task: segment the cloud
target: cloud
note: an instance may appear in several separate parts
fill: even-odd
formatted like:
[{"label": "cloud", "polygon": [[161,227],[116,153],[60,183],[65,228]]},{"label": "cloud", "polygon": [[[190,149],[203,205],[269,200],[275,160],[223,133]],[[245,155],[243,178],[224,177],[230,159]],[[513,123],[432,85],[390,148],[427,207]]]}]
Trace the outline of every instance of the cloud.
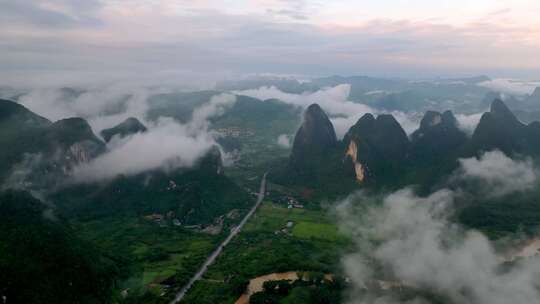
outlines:
[{"label": "cloud", "polygon": [[492,90],[512,94],[516,94],[521,95],[530,94],[534,91],[536,87],[540,86],[540,82],[536,81],[526,81],[514,79],[493,79],[493,80],[482,82],[477,85],[482,86],[492,89]]},{"label": "cloud", "polygon": [[233,92],[237,94],[249,96],[262,100],[275,99],[303,108],[306,108],[313,103],[317,103],[327,111],[331,115],[347,113],[349,111],[354,110],[358,110],[359,107],[365,107],[365,109],[370,109],[369,107],[361,104],[355,104],[348,101],[348,99],[350,92],[350,84],[342,84],[333,87],[325,88],[315,92],[307,92],[300,94],[287,93],[280,90],[274,86],[266,87],[261,87],[257,89],[252,89]]},{"label": "cloud", "polygon": [[147,89],[143,87],[136,88],[131,86],[109,85],[102,87],[91,87],[87,89],[68,89],[62,88],[32,89],[28,92],[20,96],[18,102],[34,112],[52,121],[72,117],[81,117],[87,120],[96,132],[113,126],[129,117],[135,117],[143,119],[148,108],[147,101],[148,96],[156,91]]},{"label": "cloud", "polygon": [[493,151],[485,153],[478,158],[459,159],[460,168],[458,170],[459,177],[465,180],[480,181],[483,185],[486,194],[490,196],[497,196],[519,191],[524,191],[529,190],[535,187],[537,180],[537,173],[530,158],[522,160],[513,160],[500,151]]},{"label": "cloud", "polygon": [[313,92],[305,92],[301,94],[286,93],[273,86],[239,91],[235,91],[236,94],[248,96],[262,100],[275,99],[304,109],[314,103],[319,104],[324,111],[328,114],[334,126],[338,138],[342,138],[353,124],[354,125],[365,113],[380,114],[387,113],[392,114],[408,134],[412,133],[418,126],[418,122],[414,119],[412,115],[397,111],[387,112],[374,109],[365,104],[353,102],[348,100],[351,88],[350,84],[341,84],[336,86],[326,88]]},{"label": "cloud", "polygon": [[5,26],[13,24],[27,24],[38,27],[63,28],[78,26],[97,26],[103,24],[96,14],[101,7],[100,0],[56,0],[34,1],[20,1],[0,0],[0,23]]},{"label": "cloud", "polygon": [[33,154],[25,153],[22,158],[20,162],[15,164],[11,167],[11,171],[9,175],[3,182],[0,186],[0,190],[12,189],[16,189],[25,190],[33,185],[29,182],[33,176],[34,177],[42,165],[43,163],[43,156],[41,153]]},{"label": "cloud", "polygon": [[221,94],[213,97],[210,101],[194,111],[191,121],[186,124],[180,124],[171,119],[162,118],[155,124],[148,122],[148,132],[135,134],[127,138],[111,141],[108,147],[108,152],[85,164],[80,165],[73,170],[74,181],[83,182],[94,181],[112,178],[120,174],[131,175],[158,168],[171,169],[182,167],[190,167],[211,148],[217,144],[208,129],[209,125],[208,118],[223,114],[226,108],[231,107],[236,101],[236,96],[229,94]]},{"label": "cloud", "polygon": [[[408,302],[402,296],[407,293],[396,292],[404,287],[419,291],[410,303],[430,303],[430,299],[422,298],[426,291],[455,303],[482,304],[531,303],[536,301],[540,296],[537,283],[540,278],[540,258],[524,259],[502,270],[502,258],[486,236],[477,231],[465,229],[449,220],[453,212],[454,201],[458,198],[456,193],[448,190],[441,190],[426,197],[419,197],[410,189],[403,189],[380,198],[356,194],[341,202],[337,209],[340,224],[342,229],[352,235],[356,248],[355,252],[346,255],[343,260],[345,272],[351,281],[350,297],[347,302],[353,304],[382,303],[389,304]],[[378,291],[372,287],[377,284],[382,287],[384,283],[401,287],[394,290]]]},{"label": "cloud", "polygon": [[481,118],[483,114],[483,112],[479,113],[471,114],[456,114],[455,116],[458,122],[458,127],[468,135],[472,135]]},{"label": "cloud", "polygon": [[290,135],[285,134],[281,134],[278,138],[277,140],[277,144],[282,147],[285,148],[290,148],[292,145],[291,141],[292,139]]},{"label": "cloud", "polygon": [[[424,18],[390,17],[385,13],[372,15],[364,9],[365,15],[350,15],[357,3],[341,3],[340,14],[326,10],[322,2],[305,1],[309,5],[274,5],[277,1],[251,2],[241,1],[224,5],[209,1],[134,1],[127,6],[121,1],[100,1],[98,8],[89,9],[84,6],[85,1],[17,1],[4,0],[0,5],[0,13],[32,22],[17,22],[7,19],[0,34],[0,65],[14,74],[32,77],[37,72],[62,75],[63,73],[77,71],[100,74],[104,78],[119,71],[134,75],[167,70],[208,71],[232,71],[237,74],[261,72],[316,75],[327,74],[351,74],[360,71],[364,74],[421,77],[486,73],[535,75],[540,66],[535,58],[540,48],[537,21],[525,25],[496,18],[453,24],[441,18],[433,20],[431,11]],[[97,19],[101,26],[80,26],[88,23],[91,18]],[[11,73],[5,73],[2,81],[10,81]],[[41,22],[56,26],[35,26]],[[328,12],[327,17],[320,16],[317,12]],[[49,17],[39,17],[44,10]],[[11,6],[26,6],[17,10]],[[268,14],[269,8],[278,14]],[[522,21],[513,16],[511,21]]]}]

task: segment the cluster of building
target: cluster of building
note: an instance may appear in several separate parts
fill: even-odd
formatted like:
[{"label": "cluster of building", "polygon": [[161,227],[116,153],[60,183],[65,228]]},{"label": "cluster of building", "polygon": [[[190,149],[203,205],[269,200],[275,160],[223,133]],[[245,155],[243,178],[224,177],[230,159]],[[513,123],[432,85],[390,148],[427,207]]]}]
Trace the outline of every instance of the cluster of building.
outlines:
[{"label": "cluster of building", "polygon": [[293,197],[285,195],[286,196],[281,196],[276,199],[276,202],[285,205],[287,205],[287,208],[290,209],[294,208],[303,209],[304,207],[304,205],[299,202]]}]

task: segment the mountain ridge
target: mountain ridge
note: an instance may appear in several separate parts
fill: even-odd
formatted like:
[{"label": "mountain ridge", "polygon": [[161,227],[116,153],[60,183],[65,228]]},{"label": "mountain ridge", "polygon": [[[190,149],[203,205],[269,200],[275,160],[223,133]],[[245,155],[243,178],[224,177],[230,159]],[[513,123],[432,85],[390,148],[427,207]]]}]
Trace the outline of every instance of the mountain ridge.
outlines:
[{"label": "mountain ridge", "polygon": [[[471,138],[460,129],[457,120],[451,111],[440,112],[427,110],[418,129],[412,133],[409,139],[400,124],[389,114],[381,114],[376,117],[369,113],[362,116],[348,131],[342,141],[327,143],[320,141],[318,147],[310,150],[328,151],[324,155],[320,153],[317,162],[312,162],[311,166],[321,166],[321,163],[328,162],[327,167],[341,168],[333,171],[342,171],[342,180],[354,180],[361,185],[388,185],[399,184],[399,179],[408,180],[403,172],[417,172],[414,176],[424,175],[427,181],[431,175],[434,181],[445,174],[449,174],[457,165],[457,158],[477,156],[484,152],[497,149],[510,156],[520,152],[530,155],[540,152],[540,143],[536,143],[540,137],[540,121],[526,125],[520,122],[502,100],[496,98],[491,104],[489,112],[484,113]],[[306,148],[296,146],[304,144],[304,139],[295,140],[289,162],[303,157]],[[304,125],[297,131],[297,136],[304,136]],[[310,163],[306,161],[303,165],[304,170],[309,170]],[[319,111],[325,112],[317,105],[311,105]],[[341,161],[337,162],[334,154],[340,155]]]}]

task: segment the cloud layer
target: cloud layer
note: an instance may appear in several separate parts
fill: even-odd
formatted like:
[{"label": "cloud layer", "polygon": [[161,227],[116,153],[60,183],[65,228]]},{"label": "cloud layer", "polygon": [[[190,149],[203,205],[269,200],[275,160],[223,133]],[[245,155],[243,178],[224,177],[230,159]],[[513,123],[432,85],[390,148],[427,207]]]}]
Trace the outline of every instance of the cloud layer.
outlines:
[{"label": "cloud layer", "polygon": [[[351,126],[355,124],[364,114],[368,113],[377,114],[388,113],[377,110],[361,103],[356,103],[348,100],[351,87],[349,84],[342,84],[332,87],[324,88],[314,92],[307,92],[300,94],[286,93],[281,91],[274,86],[240,91],[236,91],[235,94],[250,96],[262,100],[273,99],[277,99],[281,101],[304,109],[314,103],[318,103],[329,116],[334,126],[337,136],[340,138],[344,136]],[[392,114],[408,134],[412,133],[418,126],[418,122],[414,120],[413,116],[402,112],[394,111],[389,113]]]},{"label": "cloud layer", "polygon": [[108,86],[92,87],[82,90],[75,89],[43,88],[33,89],[21,95],[18,102],[38,114],[52,121],[70,117],[81,117],[86,119],[97,133],[105,128],[109,128],[124,120],[129,117],[136,117],[143,120],[148,108],[147,99],[149,95],[160,91],[158,89],[151,90],[143,87],[139,87],[116,85],[106,85]]},{"label": "cloud layer", "polygon": [[436,6],[423,0],[414,0],[415,4],[392,1],[379,4],[341,0],[332,2],[267,0],[263,1],[173,1],[159,0],[153,1],[73,0],[19,1],[1,0],[0,5],[0,64],[7,73],[0,80],[6,82],[61,77],[67,73],[83,75],[99,74],[102,79],[121,74],[126,77],[171,71],[252,73],[263,72],[287,74],[366,74],[416,77],[484,73],[534,75],[540,68],[536,55],[540,49],[540,34],[537,17],[540,4],[532,0],[467,2],[455,1]]},{"label": "cloud layer", "polygon": [[181,124],[171,119],[162,118],[155,124],[149,123],[147,132],[135,134],[125,139],[113,140],[108,146],[108,152],[87,163],[75,168],[73,172],[76,181],[94,181],[112,178],[120,174],[131,175],[158,168],[171,169],[182,167],[190,167],[216,143],[208,129],[209,125],[208,119],[223,114],[226,108],[231,107],[236,101],[236,96],[229,94],[221,94],[213,97],[210,101],[194,111],[191,121],[186,124]]},{"label": "cloud layer", "polygon": [[[381,198],[370,198],[361,194],[353,195],[342,202],[338,209],[342,228],[353,235],[358,250],[344,258],[344,267],[348,276],[352,281],[353,290],[348,303],[355,304],[379,303],[383,304],[404,303],[398,292],[379,293],[367,287],[377,283],[412,288],[430,292],[456,303],[481,304],[532,303],[540,297],[537,282],[540,277],[540,259],[532,258],[520,261],[510,268],[501,271],[501,258],[487,238],[477,231],[467,230],[449,221],[457,194],[446,189],[436,192],[427,197],[417,197],[411,189],[403,189]],[[413,303],[429,303],[419,292]]]},{"label": "cloud layer", "polygon": [[493,151],[485,153],[478,158],[459,159],[460,167],[458,171],[460,178],[470,181],[480,181],[486,195],[493,196],[505,195],[512,192],[529,190],[535,187],[537,180],[537,172],[531,159],[519,160],[513,160],[500,151]]}]

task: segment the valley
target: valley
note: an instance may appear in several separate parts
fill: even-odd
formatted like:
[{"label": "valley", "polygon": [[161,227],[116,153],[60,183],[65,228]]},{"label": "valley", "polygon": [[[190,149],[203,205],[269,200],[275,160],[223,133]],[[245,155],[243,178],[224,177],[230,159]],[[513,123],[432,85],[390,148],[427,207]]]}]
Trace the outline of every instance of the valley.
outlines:
[{"label": "valley", "polygon": [[193,277],[189,281],[177,294],[172,302],[172,304],[180,302],[189,290],[193,284],[202,278],[206,272],[208,267],[212,265],[232,239],[238,235],[242,230],[244,226],[249,220],[257,210],[263,201],[265,195],[266,189],[266,172],[262,178],[259,191],[257,195],[257,200],[255,204],[245,216],[240,223],[236,226],[232,227],[230,233],[214,252],[213,251]]},{"label": "valley", "polygon": [[334,1],[299,0],[0,0],[0,304],[540,304],[540,52],[540,0],[427,1],[423,0]]},{"label": "valley", "polygon": [[[423,218],[437,222],[436,228],[455,224],[468,233],[477,233],[496,254],[494,260],[505,262],[510,269],[519,269],[518,264],[533,261],[538,249],[535,242],[540,224],[540,209],[534,167],[538,162],[538,123],[523,124],[501,99],[494,99],[470,135],[463,130],[457,114],[450,111],[427,110],[418,120],[418,127],[409,133],[392,113],[379,110],[357,116],[345,132],[337,129],[344,114],[336,114],[315,103],[300,107],[275,99],[262,100],[242,95],[214,92],[196,92],[188,94],[164,94],[152,99],[155,107],[147,117],[121,119],[113,126],[97,132],[84,118],[51,122],[12,101],[1,101],[3,142],[14,149],[0,157],[13,160],[13,169],[1,172],[6,186],[32,192],[51,205],[47,212],[59,218],[77,238],[63,246],[82,242],[93,248],[92,255],[106,262],[107,279],[113,282],[99,289],[111,303],[267,303],[346,303],[350,297],[370,298],[396,297],[400,302],[422,297],[436,303],[455,303],[448,294],[439,294],[433,286],[415,278],[401,277],[397,267],[377,255],[394,236],[371,220],[382,213],[389,230],[397,220],[387,218],[395,207],[385,202],[396,196],[401,197],[398,205],[426,200],[445,191],[455,196],[441,220],[428,211]],[[190,156],[177,152],[190,146],[198,156],[186,164]],[[153,138],[170,138],[163,148],[166,154],[155,153],[161,143]],[[366,278],[354,268],[368,260]],[[29,148],[37,138],[44,144],[42,149]],[[357,109],[359,104],[343,100],[350,109]],[[467,239],[468,234],[458,234],[457,239]],[[412,198],[402,194],[410,189]],[[501,260],[505,252],[512,257]]]}]

